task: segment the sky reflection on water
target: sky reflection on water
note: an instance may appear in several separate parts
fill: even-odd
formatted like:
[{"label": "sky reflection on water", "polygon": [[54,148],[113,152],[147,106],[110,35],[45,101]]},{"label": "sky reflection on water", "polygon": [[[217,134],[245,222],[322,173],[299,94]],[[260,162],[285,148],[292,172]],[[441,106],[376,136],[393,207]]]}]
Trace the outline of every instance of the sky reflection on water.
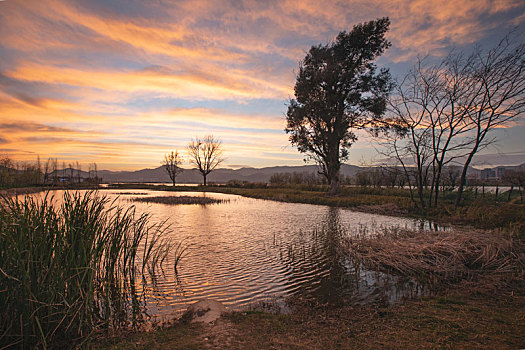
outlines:
[{"label": "sky reflection on water", "polygon": [[[356,212],[346,209],[315,205],[278,202],[217,193],[169,192],[143,190],[107,191],[100,192],[124,206],[135,205],[137,213],[151,212],[153,223],[166,220],[170,226],[170,237],[176,242],[182,241],[188,248],[185,256],[179,264],[177,277],[173,268],[173,255],[169,256],[162,271],[156,271],[154,282],[148,277],[148,287],[145,294],[148,314],[155,319],[166,319],[179,315],[190,304],[202,298],[218,299],[232,309],[240,309],[268,301],[283,304],[284,299],[292,296],[296,298],[313,298],[321,302],[331,302],[350,298],[358,302],[380,296],[392,301],[407,293],[395,279],[363,269],[356,269],[355,264],[342,254],[340,243],[345,236],[356,234],[372,234],[386,228],[430,229],[429,223],[419,220]],[[151,196],[171,196],[175,195],[202,196],[230,200],[224,203],[207,205],[169,205],[154,203],[133,202],[132,198]],[[55,198],[61,198],[61,191],[55,191]]]}]

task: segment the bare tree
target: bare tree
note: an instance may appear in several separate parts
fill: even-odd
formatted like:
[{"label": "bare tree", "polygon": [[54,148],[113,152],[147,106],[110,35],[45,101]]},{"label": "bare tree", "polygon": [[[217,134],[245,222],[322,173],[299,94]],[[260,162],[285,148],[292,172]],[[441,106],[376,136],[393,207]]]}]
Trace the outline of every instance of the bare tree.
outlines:
[{"label": "bare tree", "polygon": [[14,177],[13,172],[14,162],[7,156],[3,156],[0,160],[0,187],[9,187],[13,185],[14,181]]},{"label": "bare tree", "polygon": [[82,178],[82,170],[81,165],[77,160],[76,162],[77,177],[77,181],[80,185]]},{"label": "bare tree", "polygon": [[98,174],[97,165],[94,161],[93,163],[93,172],[96,186],[97,185],[98,185],[100,180],[102,180],[98,178]]},{"label": "bare tree", "polygon": [[49,181],[49,177],[51,169],[52,159],[50,158],[48,158],[44,165],[43,172],[43,183],[45,184]]},{"label": "bare tree", "polygon": [[523,44],[511,45],[508,37],[494,49],[485,54],[478,48],[469,57],[459,53],[452,53],[440,63],[436,65],[427,65],[424,60],[419,59],[416,65],[396,87],[393,96],[390,100],[390,111],[403,132],[387,136],[390,152],[386,153],[395,158],[402,166],[410,186],[411,177],[416,186],[420,207],[426,207],[423,197],[423,190],[429,187],[428,205],[437,205],[442,174],[445,167],[463,162],[456,202],[456,206],[460,203],[468,168],[475,154],[495,140],[487,136],[489,131],[508,122],[523,113],[525,109],[525,48]]},{"label": "bare tree", "polygon": [[74,181],[74,171],[73,164],[71,163],[69,163],[69,171],[70,173],[68,181],[69,181],[69,184],[72,184]]},{"label": "bare tree", "polygon": [[99,179],[98,180],[97,168],[97,164],[94,162],[89,164],[89,168],[88,173],[89,182],[95,185],[98,185]]},{"label": "bare tree", "polygon": [[403,131],[402,138],[398,133],[389,139],[393,157],[401,163],[407,177],[411,175],[416,185],[420,207],[425,207],[423,192],[425,188],[430,188],[428,199],[428,206],[437,205],[442,174],[444,167],[453,162],[464,154],[465,149],[469,143],[464,137],[472,128],[465,120],[466,116],[465,110],[461,105],[467,82],[462,78],[464,72],[470,65],[470,61],[464,62],[462,55],[451,54],[438,64],[429,65],[425,59],[418,58],[416,65],[412,68],[402,81],[396,85],[394,94],[390,102],[390,111]]},{"label": "bare tree", "polygon": [[183,163],[182,157],[177,150],[176,151],[166,154],[164,159],[162,163],[172,182],[174,187],[176,184],[176,178],[184,169],[179,166]]},{"label": "bare tree", "polygon": [[207,135],[202,139],[196,138],[188,144],[187,149],[189,154],[190,162],[194,164],[203,177],[203,183],[205,187],[207,183],[206,180],[208,174],[218,167],[217,166],[225,160],[222,156],[222,143],[219,139],[215,139],[212,135]]},{"label": "bare tree", "polygon": [[525,184],[525,168],[522,167],[518,169],[513,171],[512,170],[514,184],[518,185],[518,189],[520,194],[520,200],[522,204],[523,202],[523,195]]},{"label": "bare tree", "polygon": [[56,157],[52,162],[52,167],[53,179],[53,183],[56,184],[57,184],[59,180],[58,165],[58,160]]},{"label": "bare tree", "polygon": [[513,44],[511,39],[508,35],[497,47],[485,53],[477,49],[472,55],[471,68],[464,77],[469,83],[463,104],[469,125],[471,125],[473,131],[469,141],[470,148],[462,169],[456,200],[456,206],[460,204],[465,183],[467,171],[474,156],[486,140],[489,132],[517,118],[525,112],[525,43]]},{"label": "bare tree", "polygon": [[449,166],[443,170],[444,183],[443,187],[448,184],[450,191],[454,190],[456,186],[459,179],[461,168],[457,166]]},{"label": "bare tree", "polygon": [[35,169],[38,175],[37,174],[38,178],[37,183],[40,184],[42,183],[43,179],[42,166],[41,162],[40,157],[41,156],[37,155],[37,160],[36,164]]}]

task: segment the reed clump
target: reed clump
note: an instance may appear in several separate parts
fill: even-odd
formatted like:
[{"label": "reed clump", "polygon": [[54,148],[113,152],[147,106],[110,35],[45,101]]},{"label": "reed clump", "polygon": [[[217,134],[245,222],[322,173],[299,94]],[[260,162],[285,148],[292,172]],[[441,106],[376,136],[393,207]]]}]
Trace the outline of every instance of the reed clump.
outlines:
[{"label": "reed clump", "polygon": [[384,230],[380,233],[372,236],[359,235],[352,237],[346,238],[343,247],[344,251],[351,259],[364,265],[369,269],[411,278],[421,283],[437,287],[467,279],[474,279],[480,275],[495,274],[502,276],[509,275],[517,276],[522,275],[525,267],[525,246],[520,240],[506,233],[491,231],[464,231],[458,230],[434,231]]},{"label": "reed clump", "polygon": [[137,215],[133,207],[125,209],[117,206],[93,192],[65,192],[59,205],[54,198],[46,196],[40,199],[27,196],[21,199],[16,197],[2,197],[0,204],[0,347],[38,348],[78,346],[97,330],[124,327],[140,324],[144,304],[140,298],[139,285],[144,286],[144,273],[162,265],[170,250],[171,244],[164,236],[167,226],[163,223],[150,225],[148,214]]},{"label": "reed clump", "polygon": [[224,203],[229,202],[229,199],[219,199],[207,197],[193,196],[154,196],[150,197],[139,197],[133,198],[133,201],[151,203],[157,203],[170,205],[187,204],[198,204],[202,205]]}]

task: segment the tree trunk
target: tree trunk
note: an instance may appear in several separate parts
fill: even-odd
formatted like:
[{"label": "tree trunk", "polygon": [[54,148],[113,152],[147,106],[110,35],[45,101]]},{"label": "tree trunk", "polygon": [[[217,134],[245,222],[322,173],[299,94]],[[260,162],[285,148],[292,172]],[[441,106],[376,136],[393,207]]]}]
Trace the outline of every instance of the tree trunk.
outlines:
[{"label": "tree trunk", "polygon": [[339,193],[340,189],[339,173],[331,180],[330,185],[329,194],[332,195],[336,195]]},{"label": "tree trunk", "polygon": [[511,185],[511,187],[509,191],[507,201],[509,202],[511,198],[511,194],[513,190],[514,185]]},{"label": "tree trunk", "polygon": [[203,174],[203,185],[206,186],[207,185],[206,178],[207,174]]},{"label": "tree trunk", "polygon": [[440,163],[438,166],[437,172],[435,175],[435,186],[434,201],[434,205],[436,208],[438,204],[439,190],[439,186],[441,179],[442,170],[442,166]]},{"label": "tree trunk", "polygon": [[425,203],[423,195],[423,173],[422,167],[418,165],[416,177],[416,182],[418,194],[419,202],[422,210],[425,208]]},{"label": "tree trunk", "polygon": [[463,191],[465,183],[466,183],[466,168],[464,168],[460,180],[456,197],[455,206],[456,207],[458,207],[460,203],[462,196]]},{"label": "tree trunk", "polygon": [[173,187],[177,186],[176,185],[176,181],[175,178],[172,179]]},{"label": "tree trunk", "polygon": [[466,162],[464,164],[461,175],[459,183],[458,190],[455,203],[455,207],[458,207],[462,198],[464,187],[466,183],[466,175],[470,164],[479,147],[479,143],[477,143],[467,158]]},{"label": "tree trunk", "polygon": [[339,156],[339,146],[338,141],[334,141],[329,148],[328,156],[325,161],[325,166],[330,187],[329,192],[331,196],[338,194],[340,190],[340,165],[341,167]]}]

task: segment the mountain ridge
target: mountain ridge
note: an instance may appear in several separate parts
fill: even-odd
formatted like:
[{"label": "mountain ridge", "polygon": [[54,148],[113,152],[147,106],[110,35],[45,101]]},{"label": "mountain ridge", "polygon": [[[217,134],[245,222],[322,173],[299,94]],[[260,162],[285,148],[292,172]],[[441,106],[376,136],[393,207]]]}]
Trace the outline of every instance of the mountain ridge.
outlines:
[{"label": "mountain ridge", "polygon": [[[251,168],[245,167],[237,169],[223,168],[217,169],[209,174],[207,178],[209,182],[215,182],[224,183],[230,181],[268,182],[273,174],[280,173],[291,173],[295,172],[300,173],[317,173],[318,169],[317,165],[304,165],[302,166],[278,166],[259,168]],[[106,170],[102,170],[98,171],[98,177],[102,178],[102,182],[172,182],[162,166],[156,168],[150,168],[133,171],[119,171],[115,172]],[[195,169],[184,169],[182,173],[177,176],[177,183],[198,183],[202,182],[202,175]],[[341,172],[343,176],[353,176],[364,168],[358,166],[343,164],[341,167]]]},{"label": "mountain ridge", "polygon": [[[207,178],[209,182],[225,183],[231,181],[264,182],[269,182],[271,176],[277,173],[318,173],[318,165],[303,165],[301,166],[276,166],[259,168],[249,167],[244,167],[236,169],[228,168],[219,168],[210,173]],[[96,175],[103,180],[101,182],[110,183],[119,182],[170,183],[171,181],[163,166],[155,168],[148,168],[132,171],[121,171],[99,170]],[[198,170],[194,169],[185,169],[182,173],[177,176],[177,183],[191,183],[193,184],[202,182],[202,176]],[[373,169],[375,167],[362,167],[354,165],[341,164],[341,174],[345,177],[352,177],[361,171]],[[78,170],[68,168],[64,170],[59,171],[66,175],[73,174],[74,178],[78,176]],[[478,175],[478,177],[482,170],[472,167],[469,170],[469,174]],[[88,178],[90,174],[85,171],[80,171],[80,177],[84,178]],[[509,166],[506,168],[525,168],[525,163],[517,166]],[[487,169],[496,169],[502,167],[486,168]]]}]

